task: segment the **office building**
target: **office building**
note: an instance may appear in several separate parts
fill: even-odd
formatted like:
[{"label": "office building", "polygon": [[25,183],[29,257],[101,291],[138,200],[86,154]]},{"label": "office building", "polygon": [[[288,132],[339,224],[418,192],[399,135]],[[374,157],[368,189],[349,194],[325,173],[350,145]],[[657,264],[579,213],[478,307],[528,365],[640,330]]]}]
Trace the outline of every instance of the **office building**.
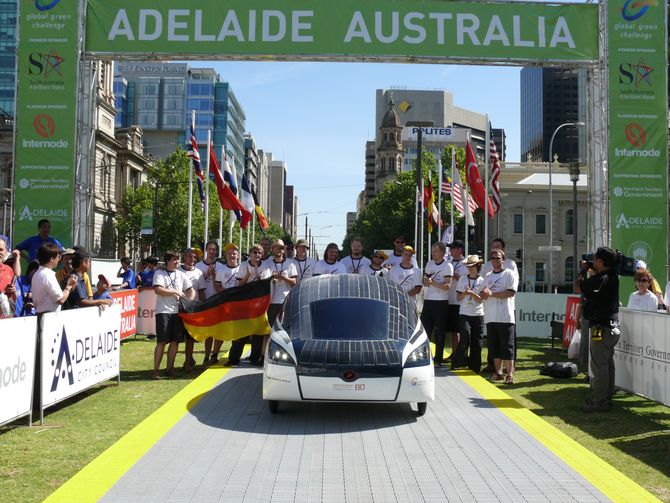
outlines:
[{"label": "office building", "polygon": [[[521,70],[520,83],[521,160],[549,161],[551,138],[558,126],[567,122],[585,121],[586,75],[585,70],[557,68],[528,67]],[[586,161],[586,128],[565,127],[555,136],[552,154],[558,155],[558,161],[562,163]]]},{"label": "office building", "polygon": [[12,216],[11,198],[13,182],[13,133],[15,109],[16,74],[17,20],[17,0],[0,0],[0,232],[8,236],[11,230]]},{"label": "office building", "polygon": [[225,150],[230,165],[234,165],[239,180],[244,167],[245,161],[244,140],[245,114],[228,82],[222,81],[219,75],[211,68],[196,68],[186,63],[143,63],[125,62],[118,65],[114,83],[117,116],[116,127],[140,126],[143,130],[146,151],[159,158],[164,158],[178,147],[186,148],[191,120],[191,111],[195,110],[196,135],[202,159],[207,145],[207,131],[211,129],[212,139],[217,157],[221,158],[222,146]]},{"label": "office building", "polygon": [[[269,180],[268,193],[269,197],[268,212],[268,216],[272,222],[284,228],[285,232],[289,230],[284,227],[285,213],[285,192],[287,172],[286,162],[279,160],[274,160],[269,161]],[[271,153],[267,154],[271,157]]]}]

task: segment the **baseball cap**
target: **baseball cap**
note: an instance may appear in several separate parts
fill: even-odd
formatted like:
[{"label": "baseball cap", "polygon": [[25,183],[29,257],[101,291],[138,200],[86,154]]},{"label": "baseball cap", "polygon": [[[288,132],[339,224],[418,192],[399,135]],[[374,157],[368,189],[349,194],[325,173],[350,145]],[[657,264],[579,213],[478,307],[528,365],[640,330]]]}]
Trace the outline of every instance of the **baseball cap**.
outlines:
[{"label": "baseball cap", "polygon": [[112,286],[112,283],[109,277],[103,274],[99,274],[98,277],[98,279],[106,282],[109,288],[110,287]]},{"label": "baseball cap", "polygon": [[640,260],[638,260],[637,259],[635,268],[640,268],[647,269],[647,265],[644,261]]}]

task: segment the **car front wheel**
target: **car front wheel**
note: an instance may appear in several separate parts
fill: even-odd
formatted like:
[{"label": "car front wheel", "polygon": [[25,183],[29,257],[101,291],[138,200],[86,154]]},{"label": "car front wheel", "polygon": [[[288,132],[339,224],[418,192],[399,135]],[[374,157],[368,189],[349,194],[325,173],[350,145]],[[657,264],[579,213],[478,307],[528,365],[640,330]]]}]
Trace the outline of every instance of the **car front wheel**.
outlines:
[{"label": "car front wheel", "polygon": [[417,405],[417,411],[416,415],[419,416],[423,416],[425,413],[427,409],[427,402],[418,402]]}]

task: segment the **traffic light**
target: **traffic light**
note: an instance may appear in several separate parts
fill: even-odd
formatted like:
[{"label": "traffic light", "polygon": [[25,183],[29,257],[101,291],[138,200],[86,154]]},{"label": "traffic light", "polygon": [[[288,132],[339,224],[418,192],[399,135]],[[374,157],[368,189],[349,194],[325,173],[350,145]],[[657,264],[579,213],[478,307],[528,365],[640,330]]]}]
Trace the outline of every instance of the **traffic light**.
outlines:
[{"label": "traffic light", "polygon": [[523,259],[522,258],[522,249],[517,249],[516,252],[516,258],[519,260]]}]

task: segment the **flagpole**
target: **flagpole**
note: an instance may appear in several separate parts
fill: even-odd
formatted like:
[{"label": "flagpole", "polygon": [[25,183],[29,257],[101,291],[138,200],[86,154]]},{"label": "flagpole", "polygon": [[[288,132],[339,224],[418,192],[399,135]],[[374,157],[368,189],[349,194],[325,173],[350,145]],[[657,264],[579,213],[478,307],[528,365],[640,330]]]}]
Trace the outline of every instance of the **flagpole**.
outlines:
[{"label": "flagpole", "polygon": [[[415,191],[415,213],[413,214],[417,215],[419,210],[419,201],[421,186],[420,188],[417,184]],[[416,249],[418,241],[419,238],[418,223],[416,218],[415,219],[414,239],[415,247]]]},{"label": "flagpole", "polygon": [[[465,253],[466,257],[468,256],[469,246],[469,224],[471,213],[468,194],[467,185],[468,181],[467,176],[467,163],[466,166],[466,173],[465,180],[462,180],[462,185],[463,189],[461,193],[462,197],[464,212],[464,235]],[[470,136],[468,133],[467,140],[469,142],[471,142]]]},{"label": "flagpole", "polygon": [[484,179],[485,195],[484,222],[485,222],[484,231],[484,256],[488,257],[488,247],[489,239],[488,235],[489,221],[489,213],[488,215],[489,207],[489,180],[490,158],[490,150],[489,146],[490,142],[490,124],[488,114],[486,116],[485,157],[485,181]]},{"label": "flagpole", "polygon": [[451,201],[450,222],[452,229],[453,236],[455,235],[454,218],[454,193],[453,195],[454,189],[453,180],[455,180],[455,174],[454,172],[456,168],[455,149],[452,145],[451,166],[452,170],[451,174],[452,186]]},{"label": "flagpole", "polygon": [[[193,182],[194,164],[192,156],[190,159],[189,180],[188,208],[187,235],[187,247],[191,248],[192,238],[192,204]],[[195,125],[195,110],[192,110],[191,119],[191,125]]]},{"label": "flagpole", "polygon": [[[218,236],[219,250],[221,250],[223,245],[223,208],[220,203],[219,216],[219,232]],[[221,149],[222,150],[222,154],[221,158],[223,161],[224,148],[226,147],[222,146]],[[222,163],[219,167],[219,172],[221,171],[221,168],[223,164]],[[221,174],[223,177],[223,173],[219,173]]]},{"label": "flagpole", "polygon": [[[235,160],[234,156],[231,156],[231,165],[230,163],[231,170],[231,174],[235,182],[238,187],[238,199],[241,195],[241,184],[238,182],[236,174]],[[238,248],[241,254],[242,247],[243,237],[243,230],[241,226],[241,220],[239,223],[239,246]]]},{"label": "flagpole", "polygon": [[208,239],[209,201],[209,183],[210,161],[211,135],[211,130],[208,130],[207,141],[207,164],[205,176],[205,205],[204,238],[204,243],[207,243]]},{"label": "flagpole", "polygon": [[[424,226],[425,226],[423,217],[420,220],[420,242],[423,246],[424,234]],[[425,198],[425,181],[422,176],[421,183],[421,192],[420,192],[422,199],[422,207],[424,203],[422,198]],[[423,254],[422,252],[419,258],[420,264],[418,264],[421,269],[423,269]]]},{"label": "flagpole", "polygon": [[[438,185],[439,189],[438,196],[438,211],[439,219],[441,222],[442,210],[442,171],[441,158],[438,158],[437,164],[438,172]],[[441,234],[440,222],[438,222],[437,241],[439,241]]]}]

